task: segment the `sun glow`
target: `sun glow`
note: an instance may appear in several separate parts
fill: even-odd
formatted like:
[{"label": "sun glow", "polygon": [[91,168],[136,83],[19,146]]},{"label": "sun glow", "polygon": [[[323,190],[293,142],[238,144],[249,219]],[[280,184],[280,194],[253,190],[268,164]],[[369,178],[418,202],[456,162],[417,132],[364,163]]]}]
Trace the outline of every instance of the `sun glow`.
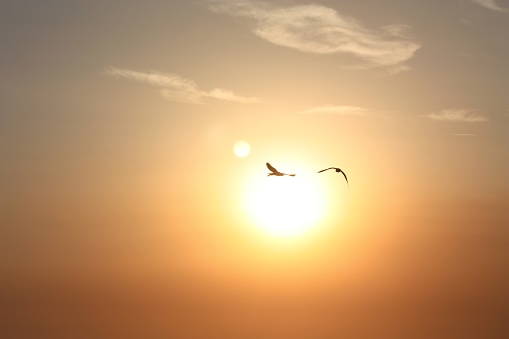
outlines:
[{"label": "sun glow", "polygon": [[249,155],[251,148],[248,142],[247,142],[243,140],[238,140],[240,141],[235,142],[233,146],[233,151],[236,156],[240,158],[243,158]]},{"label": "sun glow", "polygon": [[322,220],[325,214],[326,208],[325,192],[322,187],[319,181],[310,175],[308,176],[299,174],[295,177],[263,177],[253,182],[248,188],[246,192],[245,207],[246,211],[255,224],[272,236],[283,237],[293,237],[301,235],[308,232]]}]

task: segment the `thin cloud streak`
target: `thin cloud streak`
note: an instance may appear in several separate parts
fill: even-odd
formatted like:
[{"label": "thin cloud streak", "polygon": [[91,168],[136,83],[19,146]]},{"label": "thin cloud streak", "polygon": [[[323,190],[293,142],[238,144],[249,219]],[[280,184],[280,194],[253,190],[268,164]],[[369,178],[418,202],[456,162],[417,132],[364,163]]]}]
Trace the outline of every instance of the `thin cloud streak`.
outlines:
[{"label": "thin cloud streak", "polygon": [[328,105],[320,106],[310,108],[298,113],[305,114],[323,114],[344,115],[350,115],[363,116],[370,110],[365,108],[353,106]]},{"label": "thin cloud streak", "polygon": [[495,1],[496,0],[471,0],[472,2],[477,4],[488,9],[499,12],[504,13],[509,13],[509,9],[503,8],[498,5]]},{"label": "thin cloud streak", "polygon": [[487,117],[481,114],[475,109],[446,109],[436,113],[431,113],[423,116],[435,120],[440,121],[463,122],[468,122],[472,123],[479,122],[485,122],[490,120]]},{"label": "thin cloud streak", "polygon": [[238,103],[257,103],[262,101],[255,97],[245,97],[239,96],[228,90],[217,88],[207,92],[199,89],[196,83],[191,80],[187,79],[176,74],[156,72],[157,71],[147,72],[142,72],[112,67],[104,71],[104,74],[112,77],[129,80],[160,88],[160,93],[169,100],[177,102],[193,104],[205,104],[207,98]]},{"label": "thin cloud streak", "polygon": [[[276,8],[271,4],[246,0],[206,0],[211,10],[217,13],[224,13],[232,16],[245,18],[253,20],[252,32],[259,37],[273,44],[295,49],[305,53],[320,54],[351,54],[364,60],[373,66],[397,66],[412,58],[421,45],[408,38],[409,27],[405,25],[391,25],[385,26],[376,31],[365,28],[356,20],[339,13],[334,9],[315,4],[305,5],[298,5],[282,8]],[[400,70],[407,70],[403,66]]]}]

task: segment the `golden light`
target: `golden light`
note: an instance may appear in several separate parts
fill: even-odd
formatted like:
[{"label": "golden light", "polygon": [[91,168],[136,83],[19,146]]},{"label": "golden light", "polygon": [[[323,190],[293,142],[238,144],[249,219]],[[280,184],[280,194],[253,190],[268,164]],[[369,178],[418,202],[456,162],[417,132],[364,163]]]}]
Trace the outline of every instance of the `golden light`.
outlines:
[{"label": "golden light", "polygon": [[243,140],[238,140],[240,141],[236,141],[233,146],[233,151],[236,157],[243,158],[249,155],[251,148],[248,142],[247,142]]},{"label": "golden light", "polygon": [[247,213],[254,223],[267,233],[273,236],[286,238],[299,236],[305,234],[318,224],[323,218],[327,209],[325,191],[316,176],[299,174],[294,177],[261,177],[251,183],[246,191],[244,204]]}]

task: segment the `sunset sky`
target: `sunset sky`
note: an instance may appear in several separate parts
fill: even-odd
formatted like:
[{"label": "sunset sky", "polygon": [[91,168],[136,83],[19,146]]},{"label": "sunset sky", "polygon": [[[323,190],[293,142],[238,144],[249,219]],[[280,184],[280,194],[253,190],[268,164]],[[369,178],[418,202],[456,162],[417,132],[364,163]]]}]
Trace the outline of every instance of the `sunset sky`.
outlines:
[{"label": "sunset sky", "polygon": [[[2,338],[434,338],[502,338],[509,333],[509,87],[509,0],[266,1],[234,0],[89,0],[4,0],[0,2],[0,332]],[[266,162],[296,177],[268,177]],[[350,185],[335,171],[315,172],[332,166],[343,169]]]}]

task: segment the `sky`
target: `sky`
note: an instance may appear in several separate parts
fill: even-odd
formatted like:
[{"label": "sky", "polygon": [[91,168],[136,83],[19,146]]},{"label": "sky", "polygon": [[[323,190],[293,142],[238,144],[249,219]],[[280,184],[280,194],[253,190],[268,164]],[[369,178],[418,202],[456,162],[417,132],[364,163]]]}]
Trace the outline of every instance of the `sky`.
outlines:
[{"label": "sky", "polygon": [[[506,321],[509,304],[509,69],[509,2],[505,0],[355,1],[146,0],[66,1],[2,0],[0,4],[0,334],[1,338],[414,338],[500,338],[509,332]],[[285,173],[296,173],[296,177],[267,177],[266,161]],[[276,231],[282,225],[307,225],[307,229],[289,234]],[[339,172],[315,172],[330,167],[340,167],[348,177],[348,186]],[[249,145],[235,155],[234,144]]]}]

